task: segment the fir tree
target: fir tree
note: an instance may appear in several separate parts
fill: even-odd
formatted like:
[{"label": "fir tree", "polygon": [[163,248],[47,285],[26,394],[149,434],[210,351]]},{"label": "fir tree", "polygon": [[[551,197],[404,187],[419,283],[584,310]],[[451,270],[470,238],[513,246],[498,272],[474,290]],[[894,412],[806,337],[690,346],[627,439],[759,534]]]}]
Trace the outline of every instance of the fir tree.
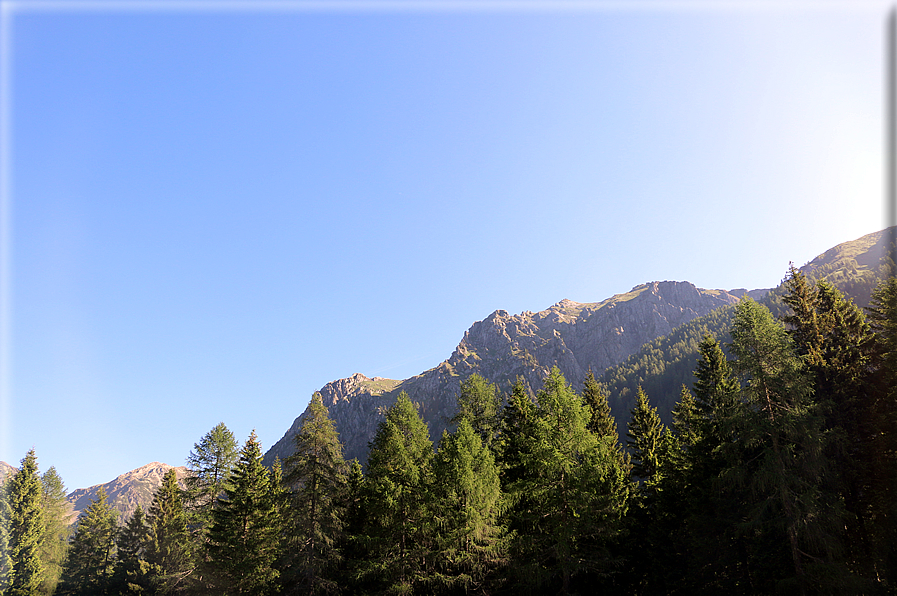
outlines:
[{"label": "fir tree", "polygon": [[9,541],[9,525],[11,521],[11,510],[8,498],[9,476],[0,481],[0,595],[5,594],[12,580],[13,564]]},{"label": "fir tree", "polygon": [[187,508],[194,518],[192,523],[207,527],[211,519],[211,512],[217,498],[227,488],[230,472],[237,460],[238,444],[233,434],[223,422],[214,427],[195,444],[187,459],[187,467],[190,474],[185,478]]},{"label": "fir tree", "polygon": [[171,468],[163,476],[162,483],[157,490],[150,508],[147,521],[150,528],[150,538],[146,551],[146,558],[151,570],[152,582],[158,592],[167,593],[184,589],[186,580],[193,571],[190,538],[187,526],[187,519],[182,500],[175,469]]},{"label": "fir tree", "polygon": [[748,487],[755,500],[748,512],[748,525],[769,536],[778,531],[785,537],[793,571],[792,579],[782,578],[780,586],[790,585],[804,594],[812,587],[815,575],[831,572],[817,569],[832,554],[825,551],[835,542],[827,522],[838,518],[830,508],[834,505],[819,488],[824,469],[822,419],[812,398],[812,386],[802,361],[795,355],[793,344],[784,327],[774,320],[769,310],[747,298],[737,305],[732,330],[732,352],[736,357],[735,366],[746,381],[741,393],[743,402],[736,425],[737,448],[751,454],[730,471],[730,478]]},{"label": "fir tree", "polygon": [[8,486],[8,500],[10,509],[9,536],[10,554],[12,561],[12,576],[10,586],[7,592],[11,596],[28,596],[39,593],[45,572],[41,559],[45,528],[42,504],[42,490],[35,451],[30,449],[21,463],[20,469],[10,480]]},{"label": "fir tree", "polygon": [[575,576],[586,572],[609,573],[612,567],[607,545],[619,532],[621,518],[628,500],[629,484],[620,460],[605,441],[600,441],[587,428],[591,413],[582,400],[568,385],[558,368],[553,367],[537,396],[537,410],[521,432],[519,458],[522,465],[520,477],[511,483],[509,490],[514,496],[525,495],[514,499],[513,524],[517,530],[516,555],[523,564],[518,570],[534,586],[553,582],[562,593],[570,592]]},{"label": "fir tree", "polygon": [[369,572],[376,576],[387,591],[408,593],[427,579],[426,559],[432,542],[431,513],[427,506],[432,472],[433,449],[427,428],[405,392],[401,392],[379,426],[370,445],[366,483],[369,521],[367,531],[371,550]]},{"label": "fir tree", "polygon": [[107,503],[105,490],[101,487],[88,508],[78,521],[76,530],[70,544],[69,555],[65,563],[60,587],[63,594],[81,595],[86,594],[110,594],[110,581],[114,566],[115,550],[115,540],[117,529],[117,512]]},{"label": "fir tree", "polygon": [[41,556],[45,571],[41,592],[45,594],[53,594],[60,579],[68,545],[69,533],[66,492],[62,479],[58,474],[55,467],[51,466],[41,477],[42,493],[42,505],[44,521],[44,538]]},{"label": "fir tree", "polygon": [[146,550],[151,541],[151,529],[142,508],[138,505],[124,528],[120,531],[116,541],[117,553],[113,584],[120,594],[142,594],[151,592],[150,564],[146,561]]},{"label": "fir tree", "polygon": [[210,564],[216,576],[217,590],[235,594],[263,595],[277,593],[280,573],[276,566],[280,553],[283,526],[279,500],[280,490],[273,486],[269,472],[262,463],[261,448],[254,430],[241,450],[239,460],[232,473],[232,484],[218,500],[218,505],[214,510],[207,546]]},{"label": "fir tree", "polygon": [[483,442],[466,417],[462,417],[454,434],[444,433],[435,460],[435,477],[439,480],[433,485],[434,515],[438,531],[435,547],[437,577],[434,583],[441,588],[469,593],[485,591],[487,577],[503,563],[505,555],[501,528],[498,521],[501,508],[501,494],[498,469],[491,451]]},{"label": "fir tree", "polygon": [[636,398],[636,403],[631,412],[627,433],[627,444],[632,457],[632,466],[631,473],[633,477],[646,481],[650,484],[655,483],[659,480],[662,468],[662,461],[668,445],[667,430],[662,423],[655,407],[650,406],[647,396],[639,385]]},{"label": "fir tree", "polygon": [[286,459],[286,483],[290,490],[290,512],[287,550],[290,554],[291,579],[302,593],[335,592],[338,587],[331,577],[341,558],[337,546],[343,527],[343,498],[346,488],[347,467],[342,454],[342,446],[338,439],[334,424],[330,418],[319,393],[314,393],[300,429],[294,437],[295,447],[294,453]]},{"label": "fir tree", "polygon": [[499,427],[499,401],[496,386],[485,379],[478,373],[474,373],[460,383],[461,392],[457,400],[457,412],[450,422],[456,425],[463,419],[467,419],[484,444],[490,447]]},{"label": "fir tree", "polygon": [[611,437],[614,443],[619,442],[619,437],[616,422],[612,414],[609,402],[609,393],[604,385],[596,381],[590,366],[583,387],[582,398],[588,406],[590,411],[590,419],[588,427],[594,434],[600,437]]}]

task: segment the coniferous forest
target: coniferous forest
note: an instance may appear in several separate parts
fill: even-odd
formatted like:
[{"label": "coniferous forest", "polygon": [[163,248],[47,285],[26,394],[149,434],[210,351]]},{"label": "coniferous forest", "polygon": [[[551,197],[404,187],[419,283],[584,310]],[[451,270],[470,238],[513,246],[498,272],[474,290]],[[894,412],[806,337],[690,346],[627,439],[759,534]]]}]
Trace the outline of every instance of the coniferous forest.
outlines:
[{"label": "coniferous forest", "polygon": [[[891,275],[873,290],[868,308],[860,309],[827,280],[812,281],[792,266],[783,286],[781,313],[746,297],[727,316],[725,336],[704,335],[690,382],[660,396],[639,385],[632,396],[627,427],[619,429],[611,409],[612,385],[589,372],[585,379],[566,379],[555,367],[534,396],[519,382],[506,393],[476,373],[463,381],[451,427],[434,445],[413,401],[404,392],[382,417],[364,465],[343,459],[341,443],[319,395],[314,396],[290,457],[266,467],[254,432],[242,445],[222,423],[196,442],[187,459],[191,474],[182,488],[171,470],[156,492],[151,507],[120,521],[102,491],[72,529],[65,522],[65,489],[54,467],[40,475],[33,449],[3,486],[0,501],[0,595],[46,594],[621,594],[895,594],[897,587],[897,281]],[[658,401],[675,402],[669,422],[660,419]]]}]

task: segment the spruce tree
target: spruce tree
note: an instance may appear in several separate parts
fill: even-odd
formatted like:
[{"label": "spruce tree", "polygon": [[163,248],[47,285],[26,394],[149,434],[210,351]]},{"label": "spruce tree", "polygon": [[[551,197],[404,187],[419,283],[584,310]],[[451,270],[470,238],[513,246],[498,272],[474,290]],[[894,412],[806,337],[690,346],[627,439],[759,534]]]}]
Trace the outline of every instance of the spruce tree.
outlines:
[{"label": "spruce tree", "polygon": [[11,519],[11,510],[8,498],[9,477],[0,480],[0,595],[4,595],[12,580],[13,562],[11,555],[9,540],[9,526]]},{"label": "spruce tree", "polygon": [[668,444],[668,433],[657,412],[657,408],[650,405],[647,395],[639,385],[636,397],[636,403],[631,412],[627,433],[627,446],[632,457],[632,466],[631,473],[633,477],[652,484],[658,482],[662,471],[662,463]]},{"label": "spruce tree", "polygon": [[78,520],[75,533],[71,541],[68,558],[65,563],[59,590],[64,594],[78,595],[93,594],[97,595],[110,593],[111,576],[114,568],[115,554],[115,541],[117,530],[117,512],[108,504],[105,490],[101,487],[87,509]]},{"label": "spruce tree", "polygon": [[778,587],[789,586],[803,594],[812,589],[822,589],[821,577],[833,573],[824,563],[831,558],[831,548],[835,542],[829,522],[838,520],[834,501],[820,487],[824,470],[822,419],[817,405],[812,399],[812,383],[803,363],[794,350],[794,346],[783,325],[775,321],[768,309],[746,298],[737,305],[733,322],[731,351],[736,356],[735,367],[745,380],[741,394],[743,403],[736,425],[737,448],[751,454],[730,471],[730,478],[748,488],[754,500],[748,510],[748,525],[768,537],[779,531],[785,540],[792,568],[791,577],[779,578]]},{"label": "spruce tree", "polygon": [[230,472],[238,457],[238,444],[232,432],[221,422],[214,427],[195,444],[187,459],[187,468],[190,473],[185,480],[187,509],[192,515],[191,523],[207,527],[211,519],[211,512],[218,496],[222,494],[228,484]]},{"label": "spruce tree", "polygon": [[367,537],[370,548],[369,571],[386,591],[410,592],[428,580],[427,559],[432,542],[432,514],[428,502],[432,471],[433,448],[427,427],[404,391],[399,394],[394,405],[387,410],[385,418],[379,425],[371,444],[368,459],[368,473],[366,479],[368,516]]},{"label": "spruce tree", "polygon": [[146,560],[146,550],[151,541],[151,529],[142,508],[139,504],[125,526],[119,533],[116,540],[117,552],[113,583],[119,594],[140,594],[149,593],[152,587],[149,564]]},{"label": "spruce tree", "polygon": [[162,483],[156,491],[149,512],[147,522],[150,528],[149,542],[146,551],[146,559],[150,567],[151,580],[157,591],[168,593],[184,589],[188,578],[193,571],[190,535],[187,526],[187,517],[182,500],[175,469],[171,468],[163,476]]},{"label": "spruce tree", "polygon": [[33,447],[22,461],[19,471],[12,476],[8,486],[8,500],[10,509],[9,536],[10,554],[12,561],[12,579],[7,593],[11,596],[28,596],[39,593],[44,577],[44,567],[41,560],[45,528],[42,504],[42,489],[35,452]]},{"label": "spruce tree", "polygon": [[617,426],[609,404],[609,393],[606,387],[595,379],[590,366],[583,387],[582,398],[589,407],[590,413],[589,430],[599,437],[611,437],[615,444],[619,441]]},{"label": "spruce tree", "polygon": [[308,407],[302,425],[294,438],[294,453],[285,460],[286,467],[285,482],[290,489],[287,546],[289,571],[287,579],[296,584],[298,590],[303,593],[334,592],[339,588],[332,576],[341,559],[338,546],[344,522],[343,500],[347,487],[347,467],[334,425],[319,393],[315,393]]},{"label": "spruce tree", "polygon": [[614,568],[606,545],[618,535],[629,494],[629,483],[620,460],[606,442],[600,441],[587,427],[591,417],[588,407],[570,387],[557,367],[553,367],[537,396],[537,408],[520,437],[520,477],[512,481],[509,490],[513,498],[512,522],[517,532],[515,552],[518,562],[518,572],[532,587],[553,585],[563,593],[570,592],[576,576],[589,572],[607,574]]},{"label": "spruce tree", "polygon": [[214,510],[207,545],[209,561],[217,583],[212,589],[235,594],[267,595],[278,592],[280,571],[275,567],[280,555],[283,526],[281,515],[279,488],[273,486],[270,473],[263,465],[261,447],[254,430],[241,450],[238,462],[232,472],[232,484],[218,500],[218,505]]},{"label": "spruce tree", "polygon": [[498,469],[490,449],[484,443],[467,418],[462,417],[455,432],[444,434],[435,458],[435,482],[433,486],[433,509],[437,530],[434,548],[436,573],[434,587],[466,593],[485,591],[488,576],[497,570],[506,557],[499,517],[502,503]]},{"label": "spruce tree", "polygon": [[53,594],[60,579],[68,545],[69,533],[69,524],[65,486],[55,467],[51,466],[41,477],[42,493],[42,503],[44,522],[44,538],[41,556],[45,571],[41,592],[45,594]]},{"label": "spruce tree", "polygon": [[457,411],[451,422],[457,425],[461,419],[467,419],[484,444],[490,447],[499,428],[499,400],[496,386],[477,373],[473,373],[460,384],[461,392],[457,399]]}]

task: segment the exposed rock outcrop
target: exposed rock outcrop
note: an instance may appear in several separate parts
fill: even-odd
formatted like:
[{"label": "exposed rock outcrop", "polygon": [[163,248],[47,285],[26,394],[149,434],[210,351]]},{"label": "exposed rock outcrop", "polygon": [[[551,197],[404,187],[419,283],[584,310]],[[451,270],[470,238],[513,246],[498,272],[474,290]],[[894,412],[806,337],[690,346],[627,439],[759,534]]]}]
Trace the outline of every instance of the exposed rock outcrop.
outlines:
[{"label": "exposed rock outcrop", "polygon": [[[67,500],[72,509],[72,523],[89,507],[92,500],[96,499],[100,487],[106,491],[107,503],[120,513],[119,519],[122,523],[130,517],[139,505],[146,513],[150,509],[156,489],[162,484],[163,477],[173,466],[164,463],[154,462],[121,475],[107,483],[76,490],[68,494]],[[180,485],[184,488],[184,479],[189,473],[184,466],[174,468]]]},{"label": "exposed rock outcrop", "polygon": [[[746,291],[703,290],[687,282],[662,281],[638,285],[629,292],[597,303],[579,303],[565,299],[540,312],[526,312],[514,315],[500,309],[470,327],[451,356],[436,367],[403,381],[367,377],[359,373],[327,384],[320,392],[345,448],[345,457],[365,459],[369,443],[381,419],[379,413],[392,404],[400,391],[406,391],[428,424],[433,439],[438,440],[454,412],[461,381],[476,371],[506,391],[519,375],[533,392],[538,390],[551,367],[557,365],[571,384],[578,387],[590,367],[596,374],[622,361],[646,343],[697,317],[719,307],[735,303]],[[304,419],[301,415],[266,455],[266,463],[272,462],[275,455],[283,459],[292,452],[293,437]]]}]

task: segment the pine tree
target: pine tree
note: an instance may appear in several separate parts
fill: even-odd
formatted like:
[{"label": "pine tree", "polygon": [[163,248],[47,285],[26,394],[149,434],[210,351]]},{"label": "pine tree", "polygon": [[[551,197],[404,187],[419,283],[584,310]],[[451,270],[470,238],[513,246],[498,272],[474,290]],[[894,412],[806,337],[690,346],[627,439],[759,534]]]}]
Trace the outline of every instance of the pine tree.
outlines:
[{"label": "pine tree", "polygon": [[461,591],[465,593],[485,591],[487,577],[503,563],[505,555],[501,528],[498,521],[501,508],[501,494],[498,469],[491,451],[483,442],[466,417],[462,417],[454,434],[444,433],[436,454],[434,468],[437,481],[433,486],[434,516],[438,530],[435,547],[437,577],[434,583],[445,590]]},{"label": "pine tree", "polygon": [[460,383],[461,392],[457,400],[457,412],[450,422],[457,425],[462,419],[467,419],[484,444],[490,447],[499,428],[499,401],[496,386],[485,379],[478,373],[474,373]]},{"label": "pine tree", "polygon": [[368,491],[368,540],[371,548],[369,572],[376,576],[388,592],[409,592],[427,579],[426,559],[432,542],[431,513],[427,505],[432,473],[433,446],[426,426],[405,392],[401,392],[393,406],[387,410],[385,419],[381,422],[371,443],[368,459],[368,473],[365,481]]},{"label": "pine tree", "polygon": [[44,538],[41,557],[45,571],[43,583],[41,589],[42,593],[49,595],[53,594],[60,579],[68,545],[69,533],[69,521],[67,511],[66,491],[62,479],[52,465],[41,477],[42,493],[42,504],[44,523]]},{"label": "pine tree", "polygon": [[163,475],[162,483],[157,490],[150,508],[147,521],[150,528],[150,538],[146,551],[146,559],[151,569],[152,582],[156,590],[162,593],[167,593],[183,590],[188,578],[193,571],[190,536],[187,526],[187,517],[182,500],[175,469],[171,468]]},{"label": "pine tree", "polygon": [[44,538],[44,519],[42,507],[42,490],[35,451],[30,449],[21,463],[20,470],[9,480],[8,499],[10,510],[9,534],[10,554],[13,566],[11,583],[7,592],[11,596],[28,596],[39,593],[44,576],[44,569],[41,559],[41,554]]},{"label": "pine tree", "polygon": [[287,550],[289,554],[290,578],[302,593],[336,592],[338,587],[332,578],[334,569],[338,566],[341,556],[337,547],[343,527],[343,500],[347,485],[347,467],[335,428],[319,393],[314,393],[300,429],[294,438],[295,452],[285,460],[286,468],[285,482],[290,489],[290,512]]},{"label": "pine tree", "polygon": [[142,508],[139,504],[125,526],[119,533],[116,540],[117,552],[113,583],[119,594],[142,594],[151,592],[150,564],[146,561],[146,550],[151,541],[151,529]]},{"label": "pine tree", "polygon": [[115,539],[117,531],[117,512],[107,503],[105,490],[101,487],[88,508],[78,521],[76,530],[70,544],[69,555],[65,563],[60,586],[61,593],[76,595],[93,594],[97,595],[110,593],[111,575],[114,567],[115,551]]},{"label": "pine tree", "polygon": [[239,460],[232,473],[232,484],[218,500],[218,505],[214,510],[207,546],[210,564],[216,575],[218,591],[227,589],[228,593],[262,595],[278,593],[280,572],[276,567],[280,554],[283,527],[279,499],[279,489],[273,486],[269,472],[262,463],[261,447],[254,430],[241,450]]}]

